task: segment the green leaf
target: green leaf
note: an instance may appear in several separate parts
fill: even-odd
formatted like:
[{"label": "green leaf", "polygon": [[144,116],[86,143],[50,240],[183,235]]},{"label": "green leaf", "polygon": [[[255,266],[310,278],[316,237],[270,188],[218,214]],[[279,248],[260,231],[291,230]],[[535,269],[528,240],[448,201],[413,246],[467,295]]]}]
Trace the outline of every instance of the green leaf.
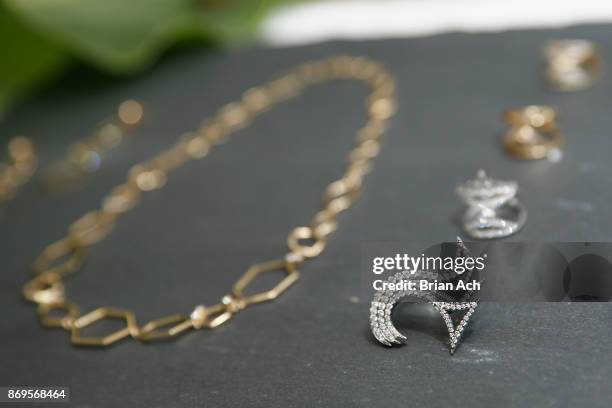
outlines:
[{"label": "green leaf", "polygon": [[201,39],[214,44],[226,45],[235,43],[241,39],[246,39],[269,8],[279,3],[296,0],[0,0],[0,117],[8,106],[63,70],[71,60],[83,61],[111,74],[129,74],[137,72],[153,64],[161,53],[175,43],[189,39]]},{"label": "green leaf", "polygon": [[23,95],[29,92],[36,87],[49,80],[63,70],[69,60],[68,56],[62,48],[46,40],[42,37],[32,32],[23,24],[14,18],[1,4],[0,6],[0,116]]},{"label": "green leaf", "polygon": [[182,0],[3,0],[9,7],[34,29],[66,47],[75,56],[112,73],[129,73],[143,68],[155,61],[159,54],[171,44],[184,39],[201,38],[223,43],[231,42],[249,33],[263,14],[280,0],[210,0],[206,1]]}]

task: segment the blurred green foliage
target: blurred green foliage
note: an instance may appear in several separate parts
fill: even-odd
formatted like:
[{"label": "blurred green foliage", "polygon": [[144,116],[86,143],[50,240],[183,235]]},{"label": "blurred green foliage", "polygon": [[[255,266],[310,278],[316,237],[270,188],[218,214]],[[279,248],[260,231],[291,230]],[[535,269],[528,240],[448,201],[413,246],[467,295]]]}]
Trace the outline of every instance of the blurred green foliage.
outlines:
[{"label": "blurred green foliage", "polygon": [[163,51],[172,45],[188,39],[202,39],[221,46],[232,44],[245,39],[254,31],[259,21],[272,6],[293,0],[0,0],[0,117],[14,103],[43,83],[57,76],[75,61],[84,62],[112,75],[127,75],[136,73],[151,65]]}]

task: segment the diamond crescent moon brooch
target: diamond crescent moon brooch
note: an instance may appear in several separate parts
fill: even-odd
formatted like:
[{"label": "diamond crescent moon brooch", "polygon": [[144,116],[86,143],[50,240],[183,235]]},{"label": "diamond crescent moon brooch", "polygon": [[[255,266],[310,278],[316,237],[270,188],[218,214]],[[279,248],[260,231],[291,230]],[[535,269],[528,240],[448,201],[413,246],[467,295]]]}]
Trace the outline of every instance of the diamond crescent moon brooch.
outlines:
[{"label": "diamond crescent moon brooch", "polygon": [[[430,303],[443,319],[449,334],[449,352],[453,355],[461,339],[465,329],[478,305],[478,291],[467,290],[454,295],[443,291],[382,290],[375,293],[370,307],[370,326],[372,333],[378,342],[389,347],[408,343],[408,338],[397,330],[392,321],[392,312],[395,306],[405,300],[411,300],[422,303]],[[395,274],[388,278],[387,282],[394,283],[426,280],[432,282],[441,280],[441,275],[434,271],[422,271],[403,271]],[[457,256],[466,257],[472,256],[460,238],[457,238]],[[454,273],[456,279],[468,280],[473,279],[472,272],[469,271],[461,275]],[[455,317],[462,312],[464,312],[462,317]]]}]

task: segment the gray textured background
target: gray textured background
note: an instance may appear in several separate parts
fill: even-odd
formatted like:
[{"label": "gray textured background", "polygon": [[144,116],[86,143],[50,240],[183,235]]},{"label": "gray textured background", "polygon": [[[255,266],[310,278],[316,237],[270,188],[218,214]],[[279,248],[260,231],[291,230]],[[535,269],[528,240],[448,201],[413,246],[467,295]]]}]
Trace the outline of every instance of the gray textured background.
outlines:
[{"label": "gray textured background", "polygon": [[[85,134],[123,99],[131,96],[147,103],[147,119],[135,137],[115,151],[83,192],[47,197],[31,184],[0,212],[0,311],[0,385],[69,385],[75,407],[132,406],[415,406],[610,407],[612,399],[612,307],[608,304],[483,305],[473,319],[472,329],[454,357],[449,357],[439,326],[406,329],[410,339],[408,346],[389,350],[374,344],[368,332],[368,297],[362,292],[359,270],[361,241],[450,240],[459,232],[452,221],[460,207],[452,189],[483,166],[495,177],[518,179],[530,219],[516,240],[610,240],[612,233],[611,180],[612,72],[591,91],[561,95],[547,90],[541,78],[540,48],[545,39],[573,36],[598,40],[607,56],[612,55],[612,26],[590,26],[557,31],[534,31],[476,35],[450,34],[421,39],[327,44],[290,49],[255,49],[227,55],[183,50],[165,58],[157,69],[132,82],[114,83],[82,70],[20,109],[2,125],[3,138],[19,133],[35,137],[44,161],[59,155],[66,144]],[[144,345],[128,340],[106,350],[73,349],[65,332],[41,329],[34,318],[34,307],[21,300],[20,291],[32,260],[46,244],[61,237],[70,221],[97,206],[102,196],[121,180],[131,164],[171,145],[182,132],[192,129],[220,105],[236,98],[242,90],[304,60],[340,53],[362,54],[384,61],[398,77],[400,106],[374,172],[368,177],[363,199],[344,217],[325,254],[303,268],[303,279],[279,300],[248,310],[217,331],[192,333],[168,344]],[[165,189],[148,194],[138,209],[126,215],[108,240],[96,246],[86,268],[67,285],[70,295],[87,310],[103,304],[136,309],[141,321],[174,312],[188,312],[194,304],[215,302],[248,265],[282,255],[285,236],[292,227],[306,223],[317,209],[324,185],[341,174],[345,156],[362,121],[364,89],[347,82],[317,88],[263,116],[201,162],[189,164],[174,173]],[[567,142],[560,164],[508,160],[498,141],[505,128],[499,116],[504,109],[532,102],[558,105]]]}]

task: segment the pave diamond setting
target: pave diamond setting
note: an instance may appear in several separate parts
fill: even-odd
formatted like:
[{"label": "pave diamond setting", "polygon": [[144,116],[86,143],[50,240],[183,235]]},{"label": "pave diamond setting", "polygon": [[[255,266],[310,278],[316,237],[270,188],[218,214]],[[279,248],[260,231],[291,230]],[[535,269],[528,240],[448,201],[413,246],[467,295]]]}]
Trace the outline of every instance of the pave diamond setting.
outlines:
[{"label": "pave diamond setting", "polygon": [[[407,337],[397,330],[392,321],[392,310],[402,299],[410,298],[422,303],[430,303],[444,320],[450,337],[449,350],[452,355],[458,346],[467,325],[478,304],[477,300],[478,294],[474,292],[468,292],[463,297],[455,298],[444,292],[436,291],[383,290],[375,292],[370,309],[370,328],[377,341],[386,346],[402,345],[407,342]],[[415,272],[403,271],[390,276],[385,282],[396,283],[405,281],[424,280],[433,281],[441,277],[437,272],[421,271]],[[457,256],[470,256],[469,252],[462,241],[458,236],[457,241]],[[457,325],[455,325],[451,316],[452,312],[465,310],[465,313]]]},{"label": "pave diamond setting", "polygon": [[[471,316],[474,312],[477,306],[477,302],[433,302],[433,306],[441,315],[447,327],[450,338],[450,353],[454,354],[457,346],[468,323]],[[455,326],[451,317],[450,312],[459,310],[466,310],[464,315],[457,325]]]},{"label": "pave diamond setting", "polygon": [[489,239],[506,237],[515,233],[522,228],[526,221],[527,213],[524,207],[516,197],[518,190],[518,184],[514,181],[502,181],[493,179],[486,175],[484,170],[479,170],[476,178],[468,181],[458,186],[456,191],[463,202],[468,206],[463,218],[463,228],[471,237],[479,239]]}]

